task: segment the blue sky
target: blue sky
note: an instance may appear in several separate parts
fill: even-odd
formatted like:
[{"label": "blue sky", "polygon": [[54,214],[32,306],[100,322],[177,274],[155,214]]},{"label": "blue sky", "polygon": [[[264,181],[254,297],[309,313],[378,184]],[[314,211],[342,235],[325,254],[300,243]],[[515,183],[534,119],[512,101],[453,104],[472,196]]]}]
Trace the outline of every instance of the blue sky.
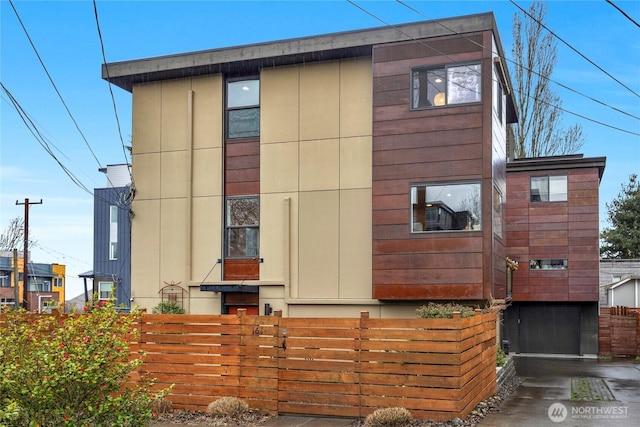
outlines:
[{"label": "blue sky", "polygon": [[[40,56],[80,130],[76,128],[34,52],[8,0],[0,0],[0,81],[11,93],[49,141],[57,159],[89,189],[106,187],[106,179],[98,168],[125,162],[121,139],[129,146],[131,138],[131,95],[113,86],[121,133],[117,126],[108,84],[101,79],[102,56],[92,1],[12,1]],[[366,12],[346,1],[97,1],[97,8],[107,61],[111,62],[405,23],[492,11],[495,15],[506,55],[511,59],[512,19],[518,9],[511,1],[405,1],[415,11],[396,1],[354,1]],[[77,275],[92,268],[93,197],[71,181],[59,165],[41,146],[27,129],[10,103],[7,94],[0,92],[0,228],[4,229],[12,218],[23,215],[24,207],[15,205],[17,200],[44,201],[30,208],[30,236],[39,242],[32,252],[32,262],[66,264],[68,298],[81,293],[82,284]],[[571,49],[558,40],[558,60],[553,79],[607,105],[603,106],[565,89],[554,87],[567,111],[629,132],[623,132],[565,112],[565,125],[581,124],[588,139],[581,152],[588,157],[607,156],[607,164],[600,188],[601,210],[601,227],[606,225],[605,204],[615,198],[631,173],[640,173],[640,98],[603,73]],[[640,94],[640,28],[606,1],[548,1],[547,26],[566,42],[635,92]],[[640,22],[640,1],[616,0],[615,4],[636,22]],[[608,107],[612,106],[636,117],[619,113]],[[525,10],[531,3],[516,1]]]}]

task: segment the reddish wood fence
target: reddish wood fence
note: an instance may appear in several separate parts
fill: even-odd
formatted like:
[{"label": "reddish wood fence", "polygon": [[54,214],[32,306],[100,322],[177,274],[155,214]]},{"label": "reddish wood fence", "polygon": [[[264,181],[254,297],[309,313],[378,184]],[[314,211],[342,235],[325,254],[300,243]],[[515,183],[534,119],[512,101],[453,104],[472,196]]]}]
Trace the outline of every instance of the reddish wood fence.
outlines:
[{"label": "reddish wood fence", "polygon": [[636,308],[620,307],[611,307],[609,308],[601,308],[599,319],[599,355],[624,356],[640,356],[640,309]]},{"label": "reddish wood fence", "polygon": [[364,417],[378,408],[399,406],[407,408],[417,418],[440,420],[466,416],[479,402],[495,393],[496,387],[496,313],[483,314],[478,310],[474,317],[462,318],[457,313],[453,319],[371,319],[365,311],[360,318],[285,318],[278,316],[247,316],[242,311],[237,315],[145,315],[140,325],[141,337],[135,348],[146,352],[145,362],[139,374],[156,378],[159,389],[174,384],[170,398],[177,409],[205,410],[209,403],[220,397],[233,396],[243,399],[253,408],[280,413],[357,417]]}]

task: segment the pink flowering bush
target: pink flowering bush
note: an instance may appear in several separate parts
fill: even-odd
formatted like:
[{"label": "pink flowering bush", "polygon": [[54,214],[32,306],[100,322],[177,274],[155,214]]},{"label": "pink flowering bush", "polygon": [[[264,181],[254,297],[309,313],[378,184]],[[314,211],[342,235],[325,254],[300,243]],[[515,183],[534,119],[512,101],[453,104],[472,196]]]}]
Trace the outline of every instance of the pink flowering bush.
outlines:
[{"label": "pink flowering bush", "polygon": [[138,427],[147,425],[153,417],[153,402],[165,392],[151,392],[152,381],[132,381],[130,374],[143,363],[143,355],[130,351],[130,343],[140,333],[134,328],[142,313],[134,310],[130,315],[119,314],[111,301],[103,305],[91,308],[88,313],[57,316],[11,311],[4,313],[0,319],[0,425],[38,427],[81,426]]}]

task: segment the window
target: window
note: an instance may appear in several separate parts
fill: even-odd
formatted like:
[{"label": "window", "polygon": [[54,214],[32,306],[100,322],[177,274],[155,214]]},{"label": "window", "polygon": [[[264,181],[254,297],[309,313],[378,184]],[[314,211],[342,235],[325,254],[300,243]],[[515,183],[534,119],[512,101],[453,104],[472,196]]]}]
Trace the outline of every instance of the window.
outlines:
[{"label": "window", "polygon": [[5,275],[5,272],[0,272],[0,287],[11,287],[10,275],[7,272]]},{"label": "window", "polygon": [[42,279],[38,277],[34,277],[30,279],[29,278],[28,291],[33,292],[51,292],[51,281]]},{"label": "window", "polygon": [[543,269],[544,270],[551,269],[560,270],[558,269],[565,270],[568,268],[568,259],[534,259],[530,261],[530,269],[533,270]]},{"label": "window", "polygon": [[412,85],[411,104],[412,109],[421,109],[456,104],[481,102],[481,64],[468,64],[444,67],[412,69]]},{"label": "window", "polygon": [[226,206],[226,256],[231,257],[257,257],[259,244],[259,200],[257,196],[248,196],[244,197],[231,197],[227,199]]},{"label": "window", "polygon": [[503,215],[502,211],[503,205],[503,197],[501,193],[494,187],[493,196],[493,219],[494,233],[501,237],[503,236]]},{"label": "window", "polygon": [[101,300],[108,300],[112,298],[113,292],[113,282],[106,282],[100,281],[98,284],[98,299]]},{"label": "window", "polygon": [[494,96],[493,103],[496,114],[500,123],[504,124],[503,106],[504,100],[504,90],[502,85],[500,81],[499,82],[499,77],[496,77],[493,83],[494,89]]},{"label": "window", "polygon": [[232,139],[258,137],[260,133],[259,83],[257,79],[233,81],[227,83],[227,135],[228,139]]},{"label": "window", "polygon": [[118,213],[119,211],[117,206],[113,205],[110,208],[110,219],[109,242],[109,260],[117,260],[117,252],[118,230]]},{"label": "window", "polygon": [[541,176],[531,177],[530,182],[530,202],[544,202],[567,201],[567,175],[560,175],[558,176]]},{"label": "window", "polygon": [[118,207],[114,205],[113,205],[111,206],[110,207],[110,223],[117,223],[118,221]]},{"label": "window", "polygon": [[411,185],[411,192],[412,232],[442,231],[451,230],[481,230],[481,212],[480,183],[474,182],[464,182],[462,183],[442,183]]},{"label": "window", "polygon": [[63,279],[61,278],[54,278],[54,287],[62,287],[63,285]]}]

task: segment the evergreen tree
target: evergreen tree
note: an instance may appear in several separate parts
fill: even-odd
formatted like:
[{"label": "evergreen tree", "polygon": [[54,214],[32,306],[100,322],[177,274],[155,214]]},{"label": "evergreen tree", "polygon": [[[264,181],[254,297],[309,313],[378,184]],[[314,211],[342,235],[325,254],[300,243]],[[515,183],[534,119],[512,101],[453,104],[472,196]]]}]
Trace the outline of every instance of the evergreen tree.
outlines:
[{"label": "evergreen tree", "polygon": [[640,183],[636,174],[632,174],[627,185],[622,184],[622,190],[612,202],[606,204],[608,218],[611,228],[605,228],[601,234],[601,246],[600,251],[602,258],[629,259],[636,259],[640,258]]}]

